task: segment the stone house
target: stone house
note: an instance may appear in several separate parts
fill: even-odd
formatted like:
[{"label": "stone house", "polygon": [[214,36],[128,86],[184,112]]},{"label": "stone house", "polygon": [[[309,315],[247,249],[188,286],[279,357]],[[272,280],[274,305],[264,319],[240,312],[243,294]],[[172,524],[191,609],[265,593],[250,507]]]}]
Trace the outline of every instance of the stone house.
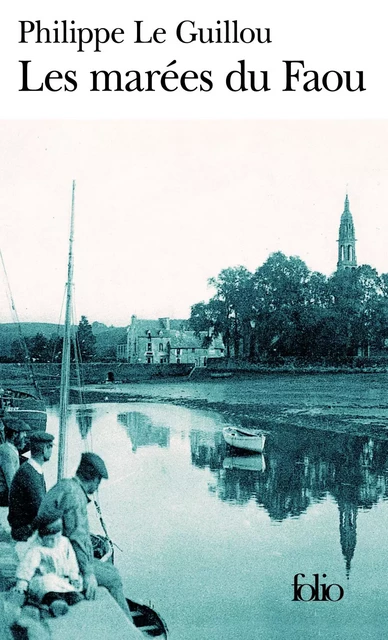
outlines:
[{"label": "stone house", "polygon": [[221,337],[214,338],[208,337],[206,331],[197,336],[194,331],[186,329],[187,321],[162,318],[155,320],[140,319],[133,315],[127,331],[127,342],[117,346],[117,359],[131,363],[160,364],[192,364],[205,367],[209,358],[225,357],[225,348]]}]

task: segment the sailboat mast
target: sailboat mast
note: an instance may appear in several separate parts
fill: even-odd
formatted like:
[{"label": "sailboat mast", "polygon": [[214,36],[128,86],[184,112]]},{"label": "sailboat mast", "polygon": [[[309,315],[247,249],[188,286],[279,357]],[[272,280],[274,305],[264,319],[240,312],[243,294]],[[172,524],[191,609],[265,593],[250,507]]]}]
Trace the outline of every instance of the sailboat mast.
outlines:
[{"label": "sailboat mast", "polygon": [[68,270],[66,289],[66,304],[64,334],[62,357],[60,393],[60,408],[59,431],[58,456],[58,467],[57,480],[61,479],[64,475],[64,471],[66,454],[66,441],[67,417],[69,394],[70,372],[71,329],[72,322],[72,300],[73,278],[73,252],[74,218],[75,186],[75,182],[73,179],[72,188],[71,215],[69,243]]}]

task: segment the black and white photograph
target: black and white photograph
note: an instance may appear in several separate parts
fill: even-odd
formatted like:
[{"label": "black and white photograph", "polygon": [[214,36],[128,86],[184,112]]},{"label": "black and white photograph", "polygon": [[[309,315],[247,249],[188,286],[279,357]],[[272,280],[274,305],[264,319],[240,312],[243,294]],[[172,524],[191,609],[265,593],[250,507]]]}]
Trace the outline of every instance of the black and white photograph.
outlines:
[{"label": "black and white photograph", "polygon": [[385,120],[43,120],[1,120],[0,125],[1,290],[0,295],[0,615],[4,639],[100,640],[154,638],[174,640],[272,640],[306,638],[377,640],[385,635],[388,504],[388,268],[386,247],[388,198],[388,126]]}]

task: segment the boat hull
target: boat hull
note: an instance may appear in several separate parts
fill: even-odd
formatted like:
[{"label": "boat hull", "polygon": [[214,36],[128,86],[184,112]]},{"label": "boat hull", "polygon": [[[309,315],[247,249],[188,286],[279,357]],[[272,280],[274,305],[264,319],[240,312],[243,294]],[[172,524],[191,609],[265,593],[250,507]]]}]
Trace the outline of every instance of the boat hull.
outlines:
[{"label": "boat hull", "polygon": [[254,433],[250,434],[246,431],[241,431],[235,428],[227,427],[223,429],[223,436],[227,444],[238,449],[260,453],[263,451],[265,443],[266,437],[264,434],[258,434]]},{"label": "boat hull", "polygon": [[157,638],[160,640],[167,640],[168,636],[168,632],[167,625],[158,613],[150,606],[138,603],[127,598],[126,599],[135,627],[145,636]]},{"label": "boat hull", "polygon": [[30,394],[12,389],[2,390],[0,405],[0,418],[7,415],[19,418],[25,421],[30,427],[32,431],[42,431],[46,430],[47,416],[45,405],[43,401],[35,397]]},{"label": "boat hull", "polygon": [[[133,623],[138,630],[146,637],[153,637],[162,640],[167,640],[168,634],[168,629],[166,624],[162,617],[158,614],[152,606],[136,602],[126,597],[126,599]],[[103,562],[107,562],[114,563],[113,546],[107,537],[102,535],[91,534],[91,538],[93,546],[94,557],[99,559]]]}]

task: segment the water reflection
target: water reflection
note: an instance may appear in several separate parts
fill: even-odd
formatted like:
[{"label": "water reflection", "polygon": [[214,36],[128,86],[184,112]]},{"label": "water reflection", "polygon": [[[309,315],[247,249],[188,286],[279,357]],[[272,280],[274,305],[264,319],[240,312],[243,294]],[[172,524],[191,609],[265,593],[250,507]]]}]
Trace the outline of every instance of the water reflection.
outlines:
[{"label": "water reflection", "polygon": [[90,432],[92,426],[93,418],[93,409],[90,407],[81,407],[76,409],[76,419],[79,429],[82,440],[85,440]]},{"label": "water reflection", "polygon": [[221,432],[203,432],[192,429],[190,432],[190,439],[191,461],[193,465],[202,468],[209,467],[212,471],[216,471],[222,467],[224,458],[226,454],[226,445]]},{"label": "water reflection", "polygon": [[240,469],[252,471],[259,471],[264,472],[266,468],[265,462],[265,458],[263,454],[258,454],[256,455],[253,454],[249,455],[233,455],[225,457],[223,461],[223,469]]},{"label": "water reflection", "polygon": [[118,414],[118,422],[124,426],[131,441],[132,445],[132,451],[134,452],[140,447],[155,445],[163,448],[169,446],[170,440],[170,431],[168,427],[160,426],[155,426],[149,417],[142,413],[137,411]]},{"label": "water reflection", "polygon": [[[301,428],[273,431],[268,435],[264,453],[259,455],[236,450],[226,445],[222,433],[222,421],[215,430],[191,428],[189,432],[191,464],[196,467],[211,470],[216,483],[209,485],[209,491],[217,496],[219,500],[240,506],[253,502],[267,513],[271,521],[281,522],[288,518],[298,518],[313,505],[331,498],[337,504],[339,513],[339,540],[348,577],[357,542],[357,511],[369,509],[380,500],[388,497],[384,472],[388,465],[388,441],[376,440],[372,438],[306,430]],[[124,426],[134,452],[140,447],[158,446],[164,448],[170,448],[170,427],[163,424],[155,424],[153,417],[142,411],[135,410],[117,414],[118,423]],[[77,413],[81,434],[91,429],[92,413]]]},{"label": "water reflection", "polygon": [[243,505],[253,500],[268,513],[271,520],[280,522],[289,517],[299,518],[311,505],[331,496],[338,504],[340,542],[348,577],[357,541],[357,514],[359,509],[369,509],[381,499],[388,497],[384,473],[388,457],[388,442],[373,440],[367,437],[353,437],[343,434],[290,429],[279,433],[273,432],[268,436],[264,456],[237,454],[225,444],[220,433],[211,434],[198,431],[191,433],[191,459],[194,466],[209,467],[216,479],[216,490],[212,489],[220,500]]},{"label": "water reflection", "polygon": [[[287,635],[287,640],[318,635],[346,640],[383,637],[386,606],[384,558],[388,556],[388,542],[384,532],[388,525],[388,501],[384,475],[388,469],[388,445],[380,440],[296,429],[270,430],[262,458],[228,449],[221,434],[225,421],[219,413],[159,403],[94,404],[85,422],[71,406],[69,425],[69,475],[77,466],[82,445],[79,426],[88,428],[92,420],[93,449],[104,457],[111,478],[101,486],[101,502],[106,520],[119,547],[126,551],[117,558],[127,594],[134,593],[139,600],[151,599],[165,616],[171,629],[171,640],[231,640],[235,638],[277,640]],[[335,605],[296,605],[292,601],[292,577],[302,570],[310,579],[313,573],[327,573],[329,580],[347,587],[345,598]],[[57,434],[57,411],[49,411],[48,431]],[[47,463],[46,481],[55,482],[55,463]],[[351,576],[351,585],[346,585],[345,568]],[[132,453],[132,440],[138,449]]]}]

